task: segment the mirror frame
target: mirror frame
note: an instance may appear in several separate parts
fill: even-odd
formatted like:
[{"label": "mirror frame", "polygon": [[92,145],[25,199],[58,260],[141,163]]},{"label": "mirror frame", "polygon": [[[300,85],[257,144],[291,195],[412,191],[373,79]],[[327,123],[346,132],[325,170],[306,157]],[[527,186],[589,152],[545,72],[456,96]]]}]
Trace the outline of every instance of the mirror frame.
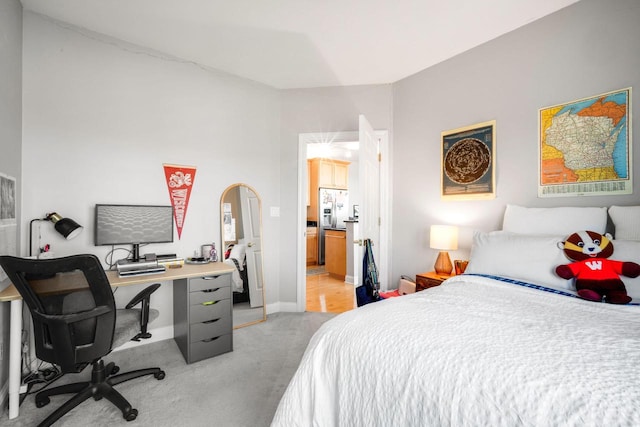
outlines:
[{"label": "mirror frame", "polygon": [[[262,207],[262,200],[259,194],[254,187],[244,183],[235,183],[228,186],[223,192],[220,198],[220,233],[221,243],[220,247],[221,255],[221,259],[223,262],[226,249],[224,234],[224,201],[227,193],[238,187],[245,187],[253,192],[258,200],[259,206],[260,234],[262,238],[263,232]],[[262,287],[262,296],[263,300],[262,311],[262,318],[238,325],[233,325],[233,329],[237,329],[267,321],[264,275],[264,247],[261,237],[260,242],[260,248],[262,255],[260,258],[260,269],[263,271],[261,276],[263,280]],[[232,303],[232,311],[233,309],[233,301]]]}]

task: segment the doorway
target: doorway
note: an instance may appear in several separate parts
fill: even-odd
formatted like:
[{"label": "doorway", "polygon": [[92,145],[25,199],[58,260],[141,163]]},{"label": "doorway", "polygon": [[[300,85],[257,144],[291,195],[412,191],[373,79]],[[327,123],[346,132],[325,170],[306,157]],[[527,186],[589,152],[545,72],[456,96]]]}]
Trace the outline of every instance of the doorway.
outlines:
[{"label": "doorway", "polygon": [[352,206],[359,203],[357,191],[359,186],[358,177],[358,141],[342,141],[327,143],[307,143],[307,175],[309,179],[309,195],[305,207],[307,211],[306,238],[306,311],[315,312],[325,312],[337,314],[354,309],[354,291],[353,280],[346,250],[348,245],[346,236],[353,227],[353,215]]},{"label": "doorway", "polygon": [[[297,311],[304,312],[307,307],[307,279],[306,254],[307,197],[309,183],[307,173],[307,144],[322,142],[329,143],[357,141],[359,137],[359,132],[349,132],[299,134],[298,181],[298,230],[297,273]],[[390,165],[391,161],[389,153],[388,131],[374,131],[379,144],[380,156],[380,219],[380,250],[377,262],[380,272],[380,284],[381,290],[387,290],[390,273],[388,258],[389,254],[389,228],[391,223],[390,192]],[[355,282],[347,291],[351,296],[351,307],[355,307],[355,295],[352,289],[359,284]],[[347,250],[356,252],[354,242],[347,242]],[[313,286],[322,286],[321,281],[324,277],[317,277]],[[325,295],[325,305],[328,310],[332,301],[327,302]],[[344,286],[345,282],[339,282]]]}]

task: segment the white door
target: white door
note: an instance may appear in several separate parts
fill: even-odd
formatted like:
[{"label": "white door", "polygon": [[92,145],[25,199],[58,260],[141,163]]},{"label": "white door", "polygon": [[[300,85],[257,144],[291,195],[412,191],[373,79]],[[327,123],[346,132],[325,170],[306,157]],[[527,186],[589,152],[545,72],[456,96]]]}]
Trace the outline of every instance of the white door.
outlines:
[{"label": "white door", "polygon": [[261,229],[260,224],[261,222],[260,201],[255,193],[245,186],[239,186],[242,217],[244,232],[244,239],[240,239],[239,243],[246,243],[246,254],[247,272],[250,300],[250,306],[253,308],[263,306],[263,291]]},{"label": "white door", "polygon": [[[359,190],[360,198],[358,233],[354,240],[361,242],[365,239],[371,239],[373,245],[374,259],[379,270],[380,240],[380,176],[379,141],[372,127],[364,115],[359,115]],[[354,272],[357,272],[358,282],[357,286],[363,283],[362,269],[364,252],[364,246],[354,243],[359,246],[355,249]]]}]

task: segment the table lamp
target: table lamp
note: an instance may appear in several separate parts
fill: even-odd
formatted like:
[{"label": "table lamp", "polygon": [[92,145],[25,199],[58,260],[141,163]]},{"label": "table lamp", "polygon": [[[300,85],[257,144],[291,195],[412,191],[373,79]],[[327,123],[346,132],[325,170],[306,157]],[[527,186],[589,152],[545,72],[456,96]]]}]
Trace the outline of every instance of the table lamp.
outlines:
[{"label": "table lamp", "polygon": [[447,250],[457,250],[458,246],[458,229],[456,226],[442,225],[432,225],[430,228],[430,247],[440,251],[435,263],[434,267],[437,274],[451,274],[452,269],[453,267]]}]

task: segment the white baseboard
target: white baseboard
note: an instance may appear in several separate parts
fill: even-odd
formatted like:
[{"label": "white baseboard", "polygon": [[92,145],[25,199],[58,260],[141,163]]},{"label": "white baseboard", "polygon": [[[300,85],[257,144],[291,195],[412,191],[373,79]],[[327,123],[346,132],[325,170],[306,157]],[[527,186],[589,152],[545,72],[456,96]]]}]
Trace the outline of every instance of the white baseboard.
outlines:
[{"label": "white baseboard", "polygon": [[277,306],[277,310],[270,310],[271,306],[272,305],[267,305],[267,313],[286,312],[298,312],[297,305],[297,303],[293,302],[289,303],[289,302],[282,303],[284,302],[280,302],[276,304],[273,304],[273,306]]}]

